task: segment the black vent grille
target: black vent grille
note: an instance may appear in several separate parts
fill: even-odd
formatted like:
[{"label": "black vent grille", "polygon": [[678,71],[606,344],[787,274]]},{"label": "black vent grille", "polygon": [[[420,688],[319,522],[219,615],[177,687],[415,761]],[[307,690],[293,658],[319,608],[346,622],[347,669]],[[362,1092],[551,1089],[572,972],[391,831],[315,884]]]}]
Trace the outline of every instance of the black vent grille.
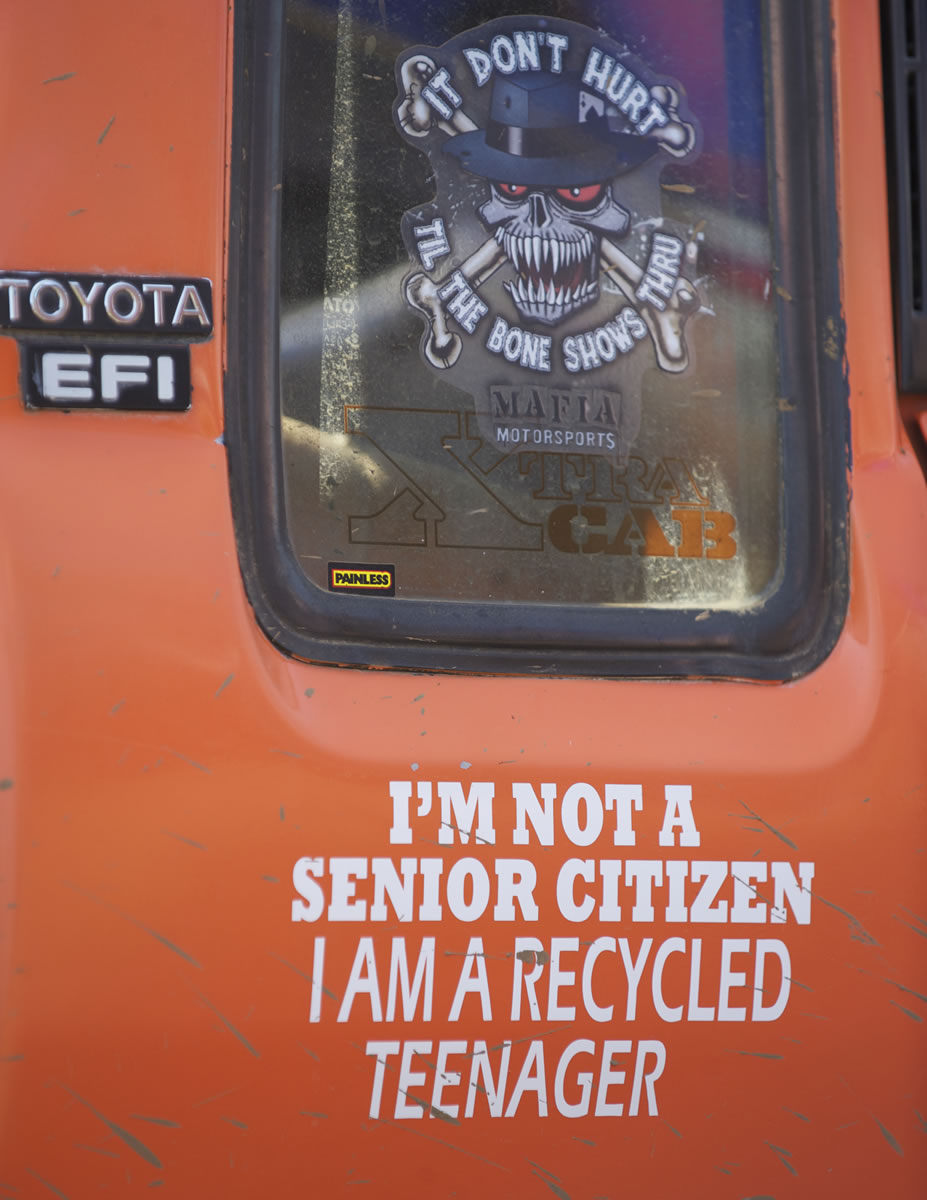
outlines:
[{"label": "black vent grille", "polygon": [[882,0],[883,49],[892,239],[895,315],[899,386],[905,392],[927,392],[927,201],[927,110],[924,105],[927,100],[927,0]]}]

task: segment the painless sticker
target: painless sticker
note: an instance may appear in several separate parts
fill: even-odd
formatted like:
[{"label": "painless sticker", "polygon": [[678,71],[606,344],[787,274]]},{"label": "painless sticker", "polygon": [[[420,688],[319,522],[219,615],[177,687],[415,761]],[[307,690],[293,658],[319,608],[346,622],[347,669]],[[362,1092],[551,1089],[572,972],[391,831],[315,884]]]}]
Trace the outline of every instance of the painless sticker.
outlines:
[{"label": "painless sticker", "polygon": [[701,137],[678,82],[657,76],[618,42],[575,22],[524,16],[496,20],[437,47],[416,47],[398,58],[394,119],[402,136],[427,154],[436,179],[436,200],[404,213],[401,232],[416,268],[402,283],[404,300],[426,320],[420,352],[429,367],[473,396],[483,434],[500,450],[537,443],[554,452],[589,451],[624,459],[641,424],[641,374],[650,366],[675,375],[690,367],[685,325],[701,307],[694,281],[698,238],[662,216],[660,177],[664,166],[692,161]]},{"label": "painless sticker", "polygon": [[328,591],[366,595],[395,596],[395,567],[390,564],[350,563],[329,563],[328,574]]}]

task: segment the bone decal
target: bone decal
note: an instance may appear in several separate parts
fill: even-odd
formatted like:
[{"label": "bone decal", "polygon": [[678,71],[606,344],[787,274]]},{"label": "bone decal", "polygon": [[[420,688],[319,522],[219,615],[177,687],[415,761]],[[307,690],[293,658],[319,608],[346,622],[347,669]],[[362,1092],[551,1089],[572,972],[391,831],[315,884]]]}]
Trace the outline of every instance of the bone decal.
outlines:
[{"label": "bone decal", "polygon": [[[426,321],[421,352],[428,367],[451,376],[480,403],[504,361],[507,386],[519,384],[521,375],[544,373],[572,388],[598,373],[611,378],[588,380],[598,386],[621,387],[623,374],[651,347],[650,364],[670,374],[687,370],[690,360],[686,326],[702,305],[694,281],[699,244],[689,228],[663,216],[660,182],[664,166],[680,169],[697,157],[701,134],[678,81],[658,76],[618,40],[572,21],[524,16],[499,19],[437,47],[412,47],[397,61],[394,118],[399,135],[427,155],[436,180],[436,199],[404,214],[403,237],[416,267],[403,283],[403,300]],[[607,334],[618,327],[641,329],[640,338]],[[639,387],[640,365],[626,381]],[[510,330],[500,345],[498,330]]]}]

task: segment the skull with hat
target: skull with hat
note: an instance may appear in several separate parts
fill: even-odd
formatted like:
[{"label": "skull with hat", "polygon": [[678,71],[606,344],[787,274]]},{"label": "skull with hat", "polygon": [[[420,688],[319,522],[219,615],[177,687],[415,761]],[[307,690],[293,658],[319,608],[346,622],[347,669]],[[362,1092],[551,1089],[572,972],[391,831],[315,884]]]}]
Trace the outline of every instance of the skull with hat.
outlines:
[{"label": "skull with hat", "polygon": [[492,195],[479,212],[516,269],[516,278],[505,285],[521,315],[530,320],[551,326],[597,299],[599,247],[601,235],[620,236],[628,231],[629,215],[612,195],[611,178],[642,165],[658,151],[656,141],[616,126],[621,117],[607,109],[602,99],[586,90],[577,75],[542,71],[494,76],[487,127],[460,134],[446,141],[443,152],[455,158],[463,169],[491,181]]}]

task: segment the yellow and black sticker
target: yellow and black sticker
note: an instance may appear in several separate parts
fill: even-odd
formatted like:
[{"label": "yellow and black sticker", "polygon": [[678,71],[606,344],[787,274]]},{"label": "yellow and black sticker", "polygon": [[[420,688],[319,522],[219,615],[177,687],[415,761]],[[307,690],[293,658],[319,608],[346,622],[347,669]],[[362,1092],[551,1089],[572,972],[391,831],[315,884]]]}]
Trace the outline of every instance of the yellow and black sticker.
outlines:
[{"label": "yellow and black sticker", "polygon": [[328,563],[328,582],[329,590],[335,592],[369,595],[395,596],[395,567],[387,564],[355,563]]}]

